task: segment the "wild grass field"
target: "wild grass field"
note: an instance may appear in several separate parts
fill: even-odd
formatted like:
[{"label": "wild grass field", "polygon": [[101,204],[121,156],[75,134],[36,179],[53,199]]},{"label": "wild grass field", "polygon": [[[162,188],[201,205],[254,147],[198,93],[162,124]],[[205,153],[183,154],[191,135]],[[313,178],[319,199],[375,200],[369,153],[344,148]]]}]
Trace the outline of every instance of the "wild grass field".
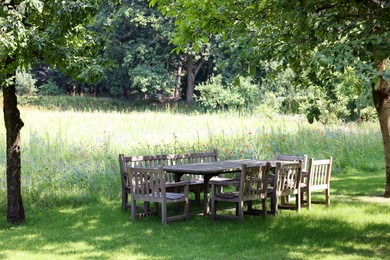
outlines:
[{"label": "wild grass field", "polygon": [[[378,123],[343,123],[325,126],[318,123],[310,124],[302,117],[244,115],[232,112],[210,113],[189,112],[181,113],[169,109],[117,112],[113,111],[89,110],[83,111],[38,109],[34,107],[21,107],[21,114],[25,125],[21,132],[22,170],[22,190],[27,222],[19,226],[12,226],[6,223],[5,128],[0,128],[0,195],[0,210],[3,216],[0,220],[0,259],[61,259],[65,258],[134,259],[305,259],[313,258],[330,259],[386,259],[390,254],[390,201],[382,198],[385,184],[385,172],[383,149]],[[121,209],[121,189],[118,162],[118,154],[139,155],[205,151],[218,148],[221,160],[243,158],[272,159],[275,153],[302,155],[317,159],[333,156],[334,160],[331,185],[331,206],[315,205],[311,211],[304,209],[300,213],[284,211],[278,216],[265,219],[246,216],[243,224],[227,221],[212,222],[208,217],[192,215],[188,222],[172,222],[163,227],[158,219],[152,217],[130,222],[129,213]],[[200,207],[190,204],[190,212],[195,213],[200,212]]]}]

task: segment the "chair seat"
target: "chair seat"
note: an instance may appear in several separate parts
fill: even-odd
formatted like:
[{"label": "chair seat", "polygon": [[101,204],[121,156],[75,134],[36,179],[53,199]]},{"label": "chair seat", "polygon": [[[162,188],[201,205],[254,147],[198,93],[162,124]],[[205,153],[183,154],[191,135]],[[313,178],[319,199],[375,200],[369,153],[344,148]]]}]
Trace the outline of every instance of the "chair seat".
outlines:
[{"label": "chair seat", "polygon": [[181,199],[186,197],[186,194],[179,193],[175,193],[167,192],[166,194],[166,198],[170,200],[174,200]]},{"label": "chair seat", "polygon": [[189,185],[200,185],[204,184],[204,181],[201,179],[191,179]]},{"label": "chair seat", "polygon": [[231,199],[238,198],[239,192],[233,191],[235,192],[227,192],[216,194],[215,195],[216,198],[227,199]]}]

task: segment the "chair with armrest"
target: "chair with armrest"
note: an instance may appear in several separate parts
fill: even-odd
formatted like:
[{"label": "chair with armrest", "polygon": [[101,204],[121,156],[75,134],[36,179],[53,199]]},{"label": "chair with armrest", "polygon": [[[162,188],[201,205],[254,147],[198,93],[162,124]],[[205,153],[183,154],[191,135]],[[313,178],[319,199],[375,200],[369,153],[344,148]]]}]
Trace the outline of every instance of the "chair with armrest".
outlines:
[{"label": "chair with armrest", "polygon": [[[302,177],[305,178],[307,173],[306,168],[307,170],[307,162],[308,156],[305,154],[301,156],[297,155],[284,155],[276,154],[274,158],[275,160],[282,161],[300,161],[300,159],[303,163],[302,170]],[[290,197],[288,196],[284,197],[282,197],[281,200],[282,204],[290,202]]]},{"label": "chair with armrest", "polygon": [[[122,208],[125,209],[130,208],[130,204],[128,202],[128,197],[130,193],[130,184],[128,181],[128,176],[127,167],[129,166],[134,167],[138,166],[147,167],[154,167],[162,165],[171,165],[172,162],[171,159],[172,156],[166,155],[158,155],[136,156],[125,156],[121,153],[119,156],[120,174],[121,174],[122,196]],[[166,174],[166,179],[169,183],[174,181],[172,174]]]},{"label": "chair with armrest", "polygon": [[[290,162],[286,163],[278,162],[277,161],[275,171],[273,177],[273,182],[268,192],[268,195],[271,199],[271,211],[274,216],[278,213],[278,209],[294,209],[300,211],[301,204],[301,200],[300,195],[301,195],[300,186],[302,175],[303,162],[301,161],[297,162]],[[291,195],[296,195],[295,204],[282,203],[284,204],[279,205],[279,197],[288,196]]]},{"label": "chair with armrest", "polygon": [[[184,219],[182,220],[187,220],[189,216],[188,186],[189,182],[185,181],[173,183],[167,183],[166,175],[161,166],[159,167],[134,167],[128,166],[128,180],[131,185],[130,189],[131,193],[131,217],[133,221],[137,218],[152,215],[158,215],[158,203],[161,203],[161,210],[162,224],[167,224],[168,221]],[[171,203],[184,203],[184,213],[180,215],[168,216],[167,211],[167,204]],[[139,213],[137,213],[137,208],[136,201],[153,202],[154,204],[154,211],[150,211]],[[184,189],[184,193],[177,193],[167,192],[167,187],[181,187]]]},{"label": "chair with armrest", "polygon": [[[215,149],[211,152],[206,152],[192,153],[182,154],[178,156],[174,161],[175,164],[203,163],[219,161],[218,155],[218,151],[219,150]],[[200,205],[200,192],[209,192],[204,190],[204,184],[203,175],[188,174],[184,174],[181,179],[190,181],[190,192],[193,192],[195,195],[195,203]]]},{"label": "chair with armrest", "polygon": [[[311,204],[314,203],[326,204],[328,207],[330,204],[330,180],[331,176],[332,162],[333,158],[329,156],[329,159],[315,160],[312,157],[309,161],[309,167],[307,176],[306,181],[302,184],[301,191],[302,195],[302,199],[304,199],[304,195],[306,192],[306,204],[302,205],[305,206],[310,210],[311,208]],[[318,191],[325,191],[325,202],[317,201],[312,201],[311,193]]]},{"label": "chair with armrest", "polygon": [[[256,200],[262,200],[262,208],[261,212],[264,218],[267,216],[267,206],[266,202],[267,197],[268,175],[269,163],[266,167],[262,166],[250,167],[244,164],[241,171],[240,180],[236,181],[229,180],[225,182],[224,181],[212,182],[211,186],[212,188],[212,197],[211,201],[212,221],[218,218],[225,219],[239,220],[239,222],[243,222],[244,210],[244,202],[252,202]],[[218,214],[217,205],[218,202],[231,202],[236,204],[236,216]],[[231,185],[230,189],[226,187]],[[219,188],[224,186],[224,189]],[[253,209],[251,213],[255,212]]]}]

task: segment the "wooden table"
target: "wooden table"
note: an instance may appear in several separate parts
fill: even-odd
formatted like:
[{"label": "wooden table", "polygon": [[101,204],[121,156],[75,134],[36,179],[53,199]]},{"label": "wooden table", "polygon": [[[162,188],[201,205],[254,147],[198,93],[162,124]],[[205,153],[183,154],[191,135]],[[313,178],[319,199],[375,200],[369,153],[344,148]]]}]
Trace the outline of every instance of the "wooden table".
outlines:
[{"label": "wooden table", "polygon": [[271,162],[271,166],[275,167],[277,161],[273,160],[264,160],[244,159],[239,160],[229,160],[223,161],[202,163],[190,164],[177,165],[163,166],[164,170],[175,174],[175,181],[180,181],[181,176],[185,174],[195,174],[204,176],[204,206],[203,211],[206,216],[209,212],[209,182],[211,178],[220,174],[228,173],[241,172],[242,164],[246,164],[249,166],[265,166],[267,162]]}]

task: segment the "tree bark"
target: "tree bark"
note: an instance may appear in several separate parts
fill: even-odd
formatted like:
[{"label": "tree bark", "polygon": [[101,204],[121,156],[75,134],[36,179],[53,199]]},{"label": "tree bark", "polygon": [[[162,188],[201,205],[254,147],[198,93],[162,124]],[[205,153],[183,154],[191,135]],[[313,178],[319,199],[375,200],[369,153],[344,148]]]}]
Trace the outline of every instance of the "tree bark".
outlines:
[{"label": "tree bark", "polygon": [[7,178],[7,198],[8,202],[7,207],[7,220],[9,223],[18,224],[24,222],[25,216],[21,193],[21,167],[20,144],[20,130],[24,124],[20,117],[20,113],[17,107],[17,99],[15,85],[15,71],[12,75],[8,75],[8,78],[13,77],[12,84],[8,86],[3,86],[3,108],[6,133],[7,169],[6,168]]},{"label": "tree bark", "polygon": [[183,66],[183,62],[181,57],[179,57],[179,60],[177,70],[176,80],[176,84],[174,92],[174,98],[179,98],[180,96],[181,79],[182,70]]},{"label": "tree bark", "polygon": [[187,63],[186,67],[187,73],[187,80],[186,99],[186,103],[188,104],[192,104],[194,99],[193,97],[194,89],[195,78],[193,72],[193,55],[189,54],[188,56],[187,54]]},{"label": "tree bark", "polygon": [[[375,108],[376,108],[380,124],[384,148],[385,159],[386,173],[386,184],[384,196],[386,198],[390,198],[390,86],[388,82],[381,77],[380,82],[378,89],[375,89],[374,86],[372,91]],[[384,60],[379,63],[377,67],[378,71],[384,71],[387,66],[387,60]]]},{"label": "tree bark", "polygon": [[187,82],[186,99],[186,103],[191,105],[194,101],[194,96],[193,98],[194,91],[195,79],[204,61],[202,57],[198,65],[197,65],[194,70],[194,55],[190,54],[187,54],[187,62],[186,66],[187,76]]}]

